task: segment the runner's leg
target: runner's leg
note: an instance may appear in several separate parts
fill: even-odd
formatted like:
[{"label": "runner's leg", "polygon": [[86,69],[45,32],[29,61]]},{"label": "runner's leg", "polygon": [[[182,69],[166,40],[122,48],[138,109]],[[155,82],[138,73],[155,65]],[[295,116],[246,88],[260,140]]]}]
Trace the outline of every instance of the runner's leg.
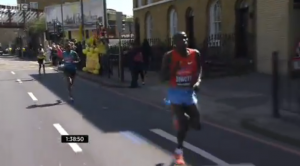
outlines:
[{"label": "runner's leg", "polygon": [[67,82],[67,86],[68,94],[70,98],[72,97],[71,90],[71,79],[70,72],[68,70],[64,69],[64,74]]},{"label": "runner's leg", "polygon": [[44,75],[45,73],[45,60],[43,60],[42,64],[43,70]]},{"label": "runner's leg", "polygon": [[188,117],[185,116],[185,113],[183,109],[183,106],[175,104],[171,104],[171,109],[175,117],[175,126],[177,130],[177,147],[178,149],[182,149],[183,147],[183,143],[186,136],[187,132],[189,128],[189,121]]},{"label": "runner's leg", "polygon": [[186,112],[189,117],[189,124],[192,128],[196,130],[200,130],[201,129],[200,116],[200,111],[198,105],[199,104],[192,104],[194,105],[190,105],[186,107]]},{"label": "runner's leg", "polygon": [[176,164],[180,165],[184,165],[185,163],[183,156],[183,143],[186,137],[189,127],[189,122],[188,117],[185,116],[185,114],[183,106],[174,104],[171,104],[171,109],[176,119],[175,120],[175,125],[177,129],[177,148],[175,149],[174,156]]},{"label": "runner's leg", "polygon": [[39,75],[41,72],[41,64],[42,66],[41,61],[42,60],[38,59],[39,68],[38,72],[39,70]]},{"label": "runner's leg", "polygon": [[72,71],[70,71],[69,75],[70,73],[69,78],[69,85],[68,90],[69,88],[69,94],[70,98],[74,99],[73,98],[73,94],[72,91],[75,79],[76,74],[76,70]]}]

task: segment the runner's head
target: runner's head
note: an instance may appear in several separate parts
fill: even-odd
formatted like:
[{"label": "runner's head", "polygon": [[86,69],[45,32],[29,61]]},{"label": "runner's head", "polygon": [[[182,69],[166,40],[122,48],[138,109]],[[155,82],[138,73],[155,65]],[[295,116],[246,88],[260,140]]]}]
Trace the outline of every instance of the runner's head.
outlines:
[{"label": "runner's head", "polygon": [[70,51],[72,47],[71,44],[66,44],[65,49],[67,50],[65,51]]},{"label": "runner's head", "polygon": [[180,32],[176,33],[173,37],[174,47],[178,49],[186,49],[188,44],[188,40],[187,36],[185,32]]}]

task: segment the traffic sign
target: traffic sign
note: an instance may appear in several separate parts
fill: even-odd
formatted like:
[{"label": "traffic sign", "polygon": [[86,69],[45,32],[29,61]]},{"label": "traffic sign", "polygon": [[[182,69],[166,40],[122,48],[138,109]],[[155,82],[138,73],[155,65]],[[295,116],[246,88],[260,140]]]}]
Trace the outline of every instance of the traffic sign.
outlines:
[{"label": "traffic sign", "polygon": [[28,11],[29,8],[28,4],[24,3],[20,4],[20,9],[23,11]]}]

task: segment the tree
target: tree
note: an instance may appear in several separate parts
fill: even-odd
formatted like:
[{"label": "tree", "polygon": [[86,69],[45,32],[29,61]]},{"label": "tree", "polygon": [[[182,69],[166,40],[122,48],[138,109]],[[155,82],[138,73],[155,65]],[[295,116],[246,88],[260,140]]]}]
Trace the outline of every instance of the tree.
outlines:
[{"label": "tree", "polygon": [[38,34],[43,33],[46,29],[46,22],[45,17],[40,17],[42,18],[32,20],[28,22],[27,21],[26,27],[26,31],[27,29],[28,34]]},{"label": "tree", "polygon": [[40,18],[32,20],[26,23],[25,30],[26,34],[27,32],[28,40],[28,45],[29,49],[36,50],[37,50],[39,46],[42,42],[43,41],[39,40],[43,38],[43,33],[45,32],[46,28],[46,22],[45,17],[40,17]]}]

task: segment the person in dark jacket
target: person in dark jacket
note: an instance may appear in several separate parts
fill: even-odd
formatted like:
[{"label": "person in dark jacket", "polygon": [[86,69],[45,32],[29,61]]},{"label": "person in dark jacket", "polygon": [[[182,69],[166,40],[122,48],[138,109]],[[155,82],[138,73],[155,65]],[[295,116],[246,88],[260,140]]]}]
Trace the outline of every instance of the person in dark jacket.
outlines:
[{"label": "person in dark jacket", "polygon": [[128,55],[130,60],[130,64],[129,66],[131,73],[132,78],[130,88],[134,88],[138,87],[138,78],[139,74],[141,76],[142,84],[144,84],[144,61],[142,51],[140,47],[136,45],[128,52]]},{"label": "person in dark jacket", "polygon": [[150,58],[152,53],[150,45],[147,39],[144,39],[143,43],[142,44],[142,51],[144,63],[144,72],[145,76],[147,74],[150,63],[150,59],[152,58]]}]

